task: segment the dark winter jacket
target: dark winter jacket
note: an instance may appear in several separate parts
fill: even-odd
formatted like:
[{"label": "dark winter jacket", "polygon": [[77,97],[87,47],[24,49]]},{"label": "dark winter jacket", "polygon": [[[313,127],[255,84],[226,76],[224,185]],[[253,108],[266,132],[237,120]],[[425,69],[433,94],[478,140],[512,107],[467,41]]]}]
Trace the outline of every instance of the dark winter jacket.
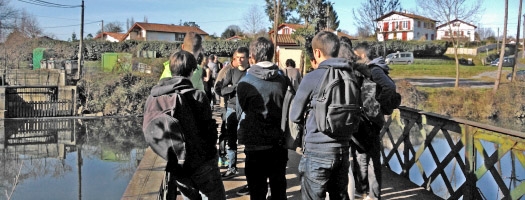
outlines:
[{"label": "dark winter jacket", "polygon": [[[204,92],[200,90],[194,90],[184,94],[186,106],[190,107],[192,112],[195,125],[190,127],[196,128],[198,131],[188,130],[184,130],[186,144],[186,160],[184,163],[184,171],[190,171],[202,165],[204,162],[215,158],[217,153],[216,144],[217,136],[215,120],[212,117],[212,112],[209,105],[209,101]],[[185,89],[193,88],[192,83],[188,78],[176,76],[172,78],[162,78],[157,85],[152,88],[150,95],[154,97],[173,93]],[[190,128],[189,127],[184,124],[189,124],[188,117],[177,117],[184,129]],[[177,162],[172,162],[168,158],[167,170],[176,166]],[[195,135],[191,133],[197,133]]]},{"label": "dark winter jacket", "polygon": [[376,97],[381,107],[381,112],[386,115],[390,115],[393,111],[393,107],[398,107],[400,102],[397,102],[396,94],[396,87],[394,81],[388,76],[389,72],[389,68],[382,57],[374,59],[368,63],[371,73],[371,80],[377,84]]},{"label": "dark winter jacket", "polygon": [[302,77],[300,71],[296,68],[290,67],[286,67],[283,71],[285,75],[289,78],[290,82],[293,87],[294,91],[297,91],[300,83],[302,79]]},{"label": "dark winter jacket", "polygon": [[246,74],[247,68],[243,71],[241,71],[237,66],[236,68],[232,68],[227,71],[225,76],[221,83],[221,90],[220,94],[227,100],[226,107],[231,108],[236,108],[236,92],[238,83]]},{"label": "dark winter jacket", "polygon": [[[347,139],[335,139],[328,136],[324,133],[318,131],[314,111],[312,110],[316,103],[314,99],[316,99],[318,95],[319,85],[321,84],[323,76],[326,71],[326,69],[319,68],[305,75],[302,80],[295,97],[293,100],[293,104],[290,111],[290,120],[299,124],[305,124],[305,131],[306,135],[304,137],[305,148],[310,148],[310,147],[318,149],[322,148],[345,147],[349,146],[350,137]],[[340,58],[330,58],[320,63],[319,66],[325,66],[347,68],[351,68],[349,65],[347,60]]]},{"label": "dark winter jacket", "polygon": [[283,143],[284,135],[280,128],[282,116],[282,104],[285,94],[287,86],[285,77],[280,72],[279,68],[271,62],[261,62],[251,66],[246,75],[239,82],[237,88],[237,114],[239,121],[238,137],[239,143],[246,145],[246,151],[253,147],[259,147],[263,146],[268,147],[275,146]]}]

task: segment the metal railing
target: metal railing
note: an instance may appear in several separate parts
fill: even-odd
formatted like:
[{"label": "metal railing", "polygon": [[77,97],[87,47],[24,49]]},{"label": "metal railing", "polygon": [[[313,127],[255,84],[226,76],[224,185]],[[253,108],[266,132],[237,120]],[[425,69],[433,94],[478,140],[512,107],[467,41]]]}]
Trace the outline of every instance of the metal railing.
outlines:
[{"label": "metal railing", "polygon": [[382,161],[383,165],[420,186],[445,199],[520,199],[525,193],[525,185],[523,181],[525,177],[525,133],[462,119],[448,117],[403,107],[394,113],[380,133],[383,142]]}]

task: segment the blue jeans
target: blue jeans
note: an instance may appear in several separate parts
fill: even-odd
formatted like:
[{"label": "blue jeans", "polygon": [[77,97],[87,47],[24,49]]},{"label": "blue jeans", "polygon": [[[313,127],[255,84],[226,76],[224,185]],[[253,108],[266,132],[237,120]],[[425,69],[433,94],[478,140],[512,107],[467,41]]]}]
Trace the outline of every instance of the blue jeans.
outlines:
[{"label": "blue jeans", "polygon": [[348,190],[349,177],[348,177],[350,161],[349,160],[349,147],[341,147],[339,148],[333,148],[311,149],[305,148],[305,150],[299,164],[299,171],[301,178],[301,194],[303,200],[324,200],[326,196],[327,191],[331,200],[338,200],[340,199],[345,200],[349,199]]},{"label": "blue jeans", "polygon": [[227,135],[225,136],[226,144],[227,148],[226,149],[227,156],[229,160],[229,164],[228,168],[230,169],[234,168],[237,169],[236,165],[237,161],[237,131],[238,121],[235,110],[232,108],[227,108],[225,118],[226,116],[226,133]]},{"label": "blue jeans", "polygon": [[204,200],[209,199],[213,200],[217,199],[224,200],[226,199],[225,191],[221,176],[220,171],[217,165],[217,158],[205,162],[202,166],[198,168],[189,176],[185,175],[175,175],[174,177],[178,188],[184,200],[190,200],[201,199]]},{"label": "blue jeans", "polygon": [[266,200],[266,196],[268,191],[268,184],[267,180],[269,179],[272,200],[286,200],[286,167],[288,159],[288,151],[283,147],[275,147],[265,150],[245,151],[246,157],[246,163],[245,172],[251,200]]}]

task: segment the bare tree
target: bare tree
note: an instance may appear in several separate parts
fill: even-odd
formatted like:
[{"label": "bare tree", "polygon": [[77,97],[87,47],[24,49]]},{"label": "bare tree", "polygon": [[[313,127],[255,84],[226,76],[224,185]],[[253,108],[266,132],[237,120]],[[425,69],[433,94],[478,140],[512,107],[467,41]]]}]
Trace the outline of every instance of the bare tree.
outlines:
[{"label": "bare tree", "polygon": [[478,33],[479,39],[480,40],[485,40],[487,38],[492,36],[493,37],[495,36],[495,32],[489,27],[483,27],[480,25],[479,24],[476,30],[477,35]]},{"label": "bare tree", "polygon": [[399,0],[368,0],[361,3],[361,7],[358,9],[353,9],[352,11],[354,18],[354,25],[363,30],[370,30],[369,35],[373,33],[373,34],[377,34],[376,29],[376,24],[375,20],[388,12],[397,10],[401,10],[401,4]]},{"label": "bare tree", "polygon": [[4,37],[15,27],[15,19],[16,19],[18,15],[18,11],[9,5],[10,0],[0,0],[0,41],[3,41]]},{"label": "bare tree", "polygon": [[257,33],[262,30],[264,30],[266,26],[267,27],[268,22],[269,21],[265,20],[265,15],[262,10],[260,10],[258,6],[254,4],[244,13],[243,21],[243,25],[245,29],[246,34],[247,34],[252,37]]},{"label": "bare tree", "polygon": [[502,45],[500,53],[497,72],[494,86],[493,90],[493,94],[495,94],[497,91],[498,90],[501,78],[502,67],[504,59],[505,49],[506,40],[507,36],[508,15],[508,0],[505,0],[504,22],[503,34]]},{"label": "bare tree", "polygon": [[[122,27],[123,26],[122,22],[114,21],[115,22],[110,22],[106,24],[104,24],[104,32],[114,32],[119,33],[124,31]],[[101,33],[102,30],[98,30],[97,33],[97,35]]]},{"label": "bare tree", "polygon": [[[477,17],[481,11],[483,0],[417,0],[416,2],[421,9],[420,10],[430,16],[435,20],[447,23],[449,33],[454,33],[453,32],[453,23],[448,23],[455,19],[459,19],[465,21],[471,21],[471,19],[478,19]],[[455,87],[459,87],[459,63],[457,51],[459,41],[456,35],[450,34],[450,37],[453,45],[456,64],[456,74]]]},{"label": "bare tree", "polygon": [[20,13],[20,17],[16,25],[19,31],[28,37],[33,38],[35,38],[41,36],[43,32],[41,27],[39,26],[38,22],[35,17],[24,10],[23,9]]}]

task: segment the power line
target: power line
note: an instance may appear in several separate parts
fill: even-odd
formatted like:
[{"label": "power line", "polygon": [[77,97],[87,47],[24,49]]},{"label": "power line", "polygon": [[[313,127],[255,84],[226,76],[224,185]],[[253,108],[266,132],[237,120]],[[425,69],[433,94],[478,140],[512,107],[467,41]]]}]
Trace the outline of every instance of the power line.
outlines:
[{"label": "power line", "polygon": [[70,5],[58,4],[41,0],[18,0],[18,1],[34,5],[42,6],[47,7],[65,8],[72,8],[81,7],[81,5]]},{"label": "power line", "polygon": [[[79,26],[82,24],[77,24],[73,25],[66,25],[62,26],[46,27],[41,27],[44,28],[57,28],[70,27]],[[84,23],[85,25],[87,24],[91,24],[98,23],[101,21],[93,21],[95,22],[88,23]]]}]

